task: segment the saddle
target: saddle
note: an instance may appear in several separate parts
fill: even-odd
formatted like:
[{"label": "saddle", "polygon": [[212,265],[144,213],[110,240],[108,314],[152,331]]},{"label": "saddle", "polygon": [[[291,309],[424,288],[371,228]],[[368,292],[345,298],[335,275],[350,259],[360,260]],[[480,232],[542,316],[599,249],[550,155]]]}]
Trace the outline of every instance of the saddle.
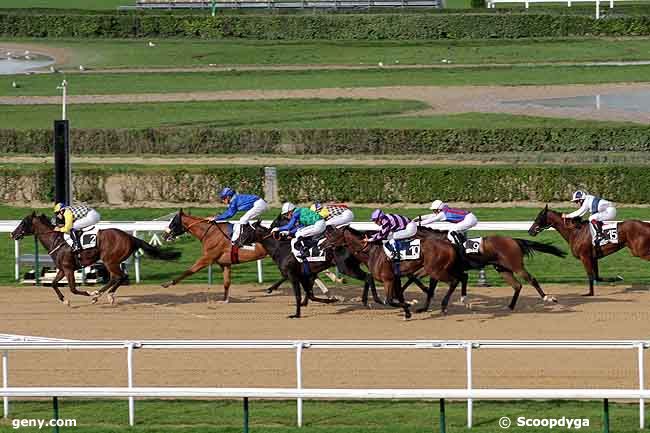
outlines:
[{"label": "saddle", "polygon": [[[81,251],[97,247],[98,240],[97,237],[99,230],[96,226],[92,226],[82,230],[80,236]],[[66,243],[72,248],[74,247],[74,242],[72,238],[69,233],[64,233],[63,237]]]},{"label": "saddle", "polygon": [[618,223],[610,223],[608,224],[603,224],[601,227],[602,235],[600,238],[598,245],[596,243],[597,238],[597,234],[595,229],[592,224],[589,224],[592,238],[592,246],[602,246],[609,244],[618,244]]},{"label": "saddle", "polygon": [[[416,260],[420,258],[421,248],[420,243],[420,239],[403,239],[396,242],[399,247],[399,261],[410,260]],[[383,241],[383,246],[384,252],[388,258],[392,260],[397,258],[397,252],[393,250],[393,248],[390,241]]]},{"label": "saddle", "polygon": [[321,247],[322,243],[326,240],[324,234],[315,238],[302,238],[299,240],[295,238],[291,240],[291,246],[292,252],[298,262],[303,263],[304,261],[311,262],[323,262],[327,260],[326,255],[326,250]]}]

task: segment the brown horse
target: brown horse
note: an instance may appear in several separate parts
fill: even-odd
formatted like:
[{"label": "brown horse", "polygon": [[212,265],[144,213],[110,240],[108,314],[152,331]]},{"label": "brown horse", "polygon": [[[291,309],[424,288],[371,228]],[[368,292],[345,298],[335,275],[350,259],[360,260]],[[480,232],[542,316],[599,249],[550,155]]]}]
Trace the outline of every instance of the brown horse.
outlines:
[{"label": "brown horse", "polygon": [[[557,302],[556,298],[545,293],[536,279],[526,269],[524,263],[524,257],[539,252],[563,258],[567,255],[555,246],[523,239],[492,235],[483,237],[479,253],[465,256],[465,269],[481,268],[487,265],[492,265],[505,281],[512,286],[514,293],[508,308],[514,310],[523,285],[516,279],[515,274],[534,287],[544,302]],[[447,239],[447,232],[422,227],[418,228],[418,237],[430,236],[439,239]],[[465,304],[466,286],[464,286],[461,300]]]},{"label": "brown horse", "polygon": [[623,280],[620,276],[613,278],[604,278],[599,275],[598,264],[599,259],[627,247],[633,255],[650,261],[650,224],[637,220],[630,220],[618,223],[618,243],[611,243],[595,248],[592,244],[592,238],[590,228],[590,224],[579,219],[569,220],[562,218],[561,214],[549,209],[547,204],[539,213],[528,231],[531,236],[535,236],[547,228],[553,227],[569,244],[572,254],[582,262],[589,279],[589,292],[584,296],[594,296],[594,282],[613,282]]},{"label": "brown horse", "polygon": [[[449,289],[442,302],[441,307],[442,312],[446,314],[449,300],[459,282],[466,284],[467,275],[463,270],[456,250],[452,244],[445,240],[439,240],[430,236],[421,239],[421,250],[420,259],[403,261],[399,265],[400,275],[419,276],[427,275],[431,278],[425,306],[417,311],[422,312],[427,311],[431,301],[437,281],[443,281],[449,283]],[[352,254],[360,261],[366,264],[374,279],[380,281],[384,284],[387,302],[392,306],[401,307],[404,311],[405,319],[409,319],[411,315],[409,305],[405,300],[403,294],[406,287],[399,284],[399,279],[395,275],[392,262],[384,253],[382,243],[378,242],[369,243],[366,234],[347,226],[340,229],[332,230],[327,234],[328,246],[334,246],[345,245]]]},{"label": "brown horse", "polygon": [[[218,263],[223,272],[224,286],[224,303],[229,302],[229,294],[231,283],[231,267],[233,263],[231,239],[226,232],[227,223],[214,223],[203,218],[185,214],[182,209],[173,218],[164,236],[164,240],[171,240],[187,231],[201,242],[203,250],[202,256],[187,270],[176,279],[163,284],[163,288],[178,284],[182,280],[213,263]],[[259,243],[255,243],[254,250],[240,249],[238,256],[238,263],[250,262],[263,258],[267,255],[267,250]],[[245,233],[242,233],[242,241],[245,241]]]},{"label": "brown horse", "polygon": [[[121,270],[121,265],[136,249],[141,249],[149,256],[163,260],[173,260],[181,256],[179,252],[161,250],[119,229],[108,229],[100,230],[97,235],[97,247],[83,250],[79,254],[78,261],[70,246],[63,240],[63,233],[54,230],[53,226],[45,215],[38,216],[34,212],[23,219],[16,229],[11,234],[12,239],[19,240],[28,235],[35,235],[40,242],[47,250],[54,262],[58,271],[52,283],[52,287],[61,302],[70,305],[58,288],[58,283],[65,275],[70,291],[74,294],[93,297],[92,302],[95,303],[104,292],[109,291],[107,295],[112,305],[115,303],[115,293],[120,285],[126,280],[126,274]],[[92,293],[76,290],[74,270],[96,263],[101,260],[110,274],[110,281],[99,290]]]}]

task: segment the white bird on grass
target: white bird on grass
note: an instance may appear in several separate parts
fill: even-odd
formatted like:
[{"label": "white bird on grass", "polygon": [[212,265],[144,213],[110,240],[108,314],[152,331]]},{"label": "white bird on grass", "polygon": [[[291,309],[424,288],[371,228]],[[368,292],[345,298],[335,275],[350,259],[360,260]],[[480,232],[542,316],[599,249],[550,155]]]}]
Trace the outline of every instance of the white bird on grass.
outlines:
[{"label": "white bird on grass", "polygon": [[148,41],[148,46],[151,47],[155,47],[156,45],[156,44],[150,41],[149,43]]}]

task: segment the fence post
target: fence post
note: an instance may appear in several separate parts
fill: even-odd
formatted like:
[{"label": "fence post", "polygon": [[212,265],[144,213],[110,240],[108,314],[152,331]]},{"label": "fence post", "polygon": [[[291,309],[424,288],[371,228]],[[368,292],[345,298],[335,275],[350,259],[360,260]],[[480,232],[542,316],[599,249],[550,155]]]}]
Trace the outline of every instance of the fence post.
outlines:
[{"label": "fence post", "polygon": [[[472,342],[468,342],[466,347],[467,375],[467,387],[468,391],[472,391]],[[472,429],[473,407],[473,400],[468,398],[467,403],[467,427]]]},{"label": "fence post", "polygon": [[[638,363],[639,385],[639,389],[642,393],[645,389],[644,366],[644,344],[640,343],[638,347]],[[644,400],[642,397],[639,401],[639,428],[644,430],[645,426],[645,417]]]},{"label": "fence post", "polygon": [[[302,388],[302,356],[303,342],[297,342],[296,345],[296,388],[301,391]],[[303,403],[302,398],[297,398],[297,426],[302,428],[303,420],[303,413],[302,415]]]},{"label": "fence post", "polygon": [[278,192],[277,170],[276,167],[264,167],[264,198],[267,203],[275,203],[279,201]]},{"label": "fence post", "polygon": [[440,400],[440,421],[439,419],[440,425],[440,432],[442,433],[446,433],[445,405],[445,401],[443,397]]},{"label": "fence post", "polygon": [[[129,389],[133,387],[133,354],[134,342],[127,342],[127,365],[128,385]],[[134,427],[134,397],[129,395],[129,403],[128,401],[129,409],[129,425]]]},{"label": "fence post", "polygon": [[55,420],[55,425],[54,423],[53,429],[54,433],[59,433],[59,427],[57,422],[59,418],[59,412],[58,397],[54,396],[56,397],[53,397],[53,420]]},{"label": "fence post", "polygon": [[609,425],[609,409],[608,400],[606,397],[603,401],[603,431],[604,433],[608,433],[610,432]]},{"label": "fence post", "polygon": [[[2,388],[8,388],[8,351],[4,350],[2,354]],[[9,399],[5,396],[3,399],[3,417],[8,419],[9,413]]]},{"label": "fence post", "polygon": [[15,279],[16,281],[20,281],[20,241],[16,240],[15,243]]},{"label": "fence post", "polygon": [[249,402],[248,397],[244,397],[243,402],[243,429],[244,433],[249,433]]},{"label": "fence post", "polygon": [[258,283],[262,283],[264,282],[263,273],[263,262],[260,258],[260,260],[257,260],[257,269]]},{"label": "fence post", "polygon": [[600,0],[596,0],[596,19],[599,19],[600,17]]},{"label": "fence post", "polygon": [[[140,283],[141,278],[140,273],[140,256],[139,251],[136,251],[134,255],[134,267],[135,273],[136,283]],[[133,236],[137,238],[137,231],[133,231]]]}]

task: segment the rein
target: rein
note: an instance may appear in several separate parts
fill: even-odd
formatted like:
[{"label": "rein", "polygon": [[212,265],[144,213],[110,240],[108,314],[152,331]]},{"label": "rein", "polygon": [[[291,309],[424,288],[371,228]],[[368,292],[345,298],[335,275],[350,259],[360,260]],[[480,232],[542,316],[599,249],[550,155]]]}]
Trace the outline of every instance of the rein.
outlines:
[{"label": "rein", "polygon": [[[204,242],[203,241],[214,224],[201,219],[196,221],[195,221],[187,226],[186,228],[185,226],[185,231],[189,231],[192,227],[201,223],[207,223],[208,227],[207,228],[203,234],[199,239],[200,242]],[[219,228],[222,234],[226,237],[227,237],[223,231]]]}]

